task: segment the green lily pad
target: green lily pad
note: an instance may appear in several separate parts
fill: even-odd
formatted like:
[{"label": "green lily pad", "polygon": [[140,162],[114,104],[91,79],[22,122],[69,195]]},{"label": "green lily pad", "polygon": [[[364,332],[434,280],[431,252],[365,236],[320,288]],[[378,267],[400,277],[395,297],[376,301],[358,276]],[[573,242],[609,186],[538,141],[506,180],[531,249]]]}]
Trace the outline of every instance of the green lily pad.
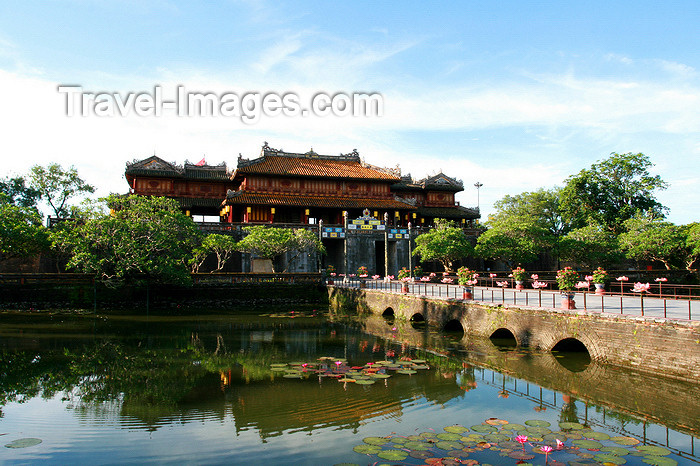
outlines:
[{"label": "green lily pad", "polygon": [[390,439],[390,443],[391,442],[395,444],[399,444],[402,445],[410,441],[407,438],[403,437],[395,437]]},{"label": "green lily pad", "polygon": [[432,453],[427,451],[417,450],[412,450],[409,454],[410,457],[418,459],[425,459],[433,457],[435,455]]},{"label": "green lily pad", "polygon": [[417,370],[426,370],[430,368],[428,365],[414,365],[413,364],[412,369]]},{"label": "green lily pad", "polygon": [[529,460],[535,458],[535,455],[522,451],[513,451],[508,454],[508,457],[518,460]]},{"label": "green lily pad", "polygon": [[621,436],[617,436],[619,437],[611,437],[610,441],[611,440],[618,444],[622,445],[631,446],[636,445],[640,443],[638,439],[631,437]]},{"label": "green lily pad", "polygon": [[610,463],[618,465],[626,464],[627,460],[623,457],[610,454],[598,454],[594,456],[594,459],[602,463]]},{"label": "green lily pad", "polygon": [[302,377],[303,376],[299,373],[287,373],[283,375],[284,378],[297,379],[301,379]]},{"label": "green lily pad", "polygon": [[642,462],[658,466],[674,466],[678,464],[676,460],[669,458],[665,456],[657,456],[651,455],[649,456],[645,456],[642,460]]},{"label": "green lily pad", "polygon": [[6,448],[10,448],[14,449],[25,448],[37,445],[43,442],[42,440],[37,438],[22,438],[13,441],[5,445]]},{"label": "green lily pad", "polygon": [[579,423],[569,422],[561,422],[560,421],[559,426],[562,430],[580,430],[585,428],[586,427]]},{"label": "green lily pad", "polygon": [[538,435],[539,436],[543,436],[552,433],[552,430],[546,427],[528,427],[526,430],[532,434]]},{"label": "green lily pad", "polygon": [[541,420],[529,420],[524,422],[527,426],[536,427],[547,427],[551,426],[551,423],[547,421]]},{"label": "green lily pad", "polygon": [[417,373],[417,371],[410,369],[400,369],[396,371],[398,374],[411,375]]},{"label": "green lily pad", "polygon": [[355,379],[351,378],[350,378],[344,377],[346,378],[342,378],[338,379],[339,382],[346,383],[350,382],[351,383],[355,383],[356,381]]},{"label": "green lily pad", "polygon": [[285,366],[281,367],[272,367],[269,369],[273,372],[283,372],[287,370],[286,364]]},{"label": "green lily pad", "polygon": [[287,364],[285,363],[274,363],[269,365],[273,368],[278,367],[287,367]]},{"label": "green lily pad", "polygon": [[401,461],[405,460],[408,456],[408,452],[402,450],[394,449],[390,449],[388,450],[384,450],[378,453],[377,456],[383,459],[394,461]]},{"label": "green lily pad", "polygon": [[665,456],[671,454],[671,451],[663,447],[647,445],[643,445],[645,446],[640,446],[636,448],[637,450],[646,454],[646,455],[657,456]]},{"label": "green lily pad", "polygon": [[487,433],[496,432],[498,429],[494,427],[489,425],[485,425],[481,424],[482,425],[477,425],[471,426],[471,430],[476,431],[474,432]]},{"label": "green lily pad", "polygon": [[411,450],[421,451],[425,451],[429,449],[432,445],[426,442],[416,441],[407,441],[403,446]]},{"label": "green lily pad", "polygon": [[386,379],[391,377],[391,375],[378,373],[372,373],[374,374],[370,374],[369,376],[376,379]]},{"label": "green lily pad", "polygon": [[415,364],[425,364],[427,361],[423,359],[413,359],[409,362],[411,362]]},{"label": "green lily pad", "polygon": [[594,440],[587,440],[584,439],[580,440],[574,440],[572,443],[580,448],[582,448],[590,450],[594,449],[596,450],[601,449],[603,445],[599,442]]},{"label": "green lily pad", "polygon": [[519,424],[513,423],[509,423],[502,426],[503,431],[504,430],[511,430],[518,431],[525,430],[526,426]]},{"label": "green lily pad", "polygon": [[420,434],[420,437],[425,438],[435,438],[437,437],[437,433],[433,432],[424,432]]},{"label": "green lily pad", "polygon": [[590,433],[584,434],[587,438],[600,441],[606,440],[610,440],[610,436],[608,434],[600,432],[592,432]]},{"label": "green lily pad", "polygon": [[363,439],[363,442],[370,445],[375,445],[379,446],[384,445],[389,442],[389,440],[385,438],[381,437],[367,437]]},{"label": "green lily pad", "polygon": [[469,432],[469,429],[463,426],[459,425],[451,425],[453,426],[448,426],[444,428],[445,431],[451,433],[461,434],[462,433]]},{"label": "green lily pad", "polygon": [[492,433],[484,436],[484,440],[485,440],[492,443],[498,443],[510,440],[510,436],[505,434]]},{"label": "green lily pad", "polygon": [[554,432],[547,434],[543,435],[543,440],[550,441],[552,441],[559,440],[563,442],[566,441],[567,437],[565,433],[563,432]]},{"label": "green lily pad", "polygon": [[599,450],[603,452],[611,454],[617,456],[625,456],[630,452],[626,448],[610,446],[608,447],[604,447]]},{"label": "green lily pad", "polygon": [[382,449],[380,446],[374,445],[365,444],[363,445],[358,445],[353,448],[353,452],[354,451],[361,454],[366,454],[371,455],[379,453]]},{"label": "green lily pad", "polygon": [[566,436],[568,439],[575,440],[579,440],[583,439],[583,436],[579,433],[575,431],[568,431],[570,432],[566,432]]},{"label": "green lily pad", "polygon": [[375,380],[361,379],[356,379],[356,382],[354,382],[358,385],[370,385],[376,383],[376,381]]},{"label": "green lily pad", "polygon": [[444,433],[437,434],[437,438],[441,440],[454,441],[458,441],[462,436],[456,433],[446,433],[448,432]]},{"label": "green lily pad", "polygon": [[462,448],[462,444],[456,441],[441,441],[437,443],[436,442],[435,446],[440,449],[448,451],[451,450],[460,449]]}]

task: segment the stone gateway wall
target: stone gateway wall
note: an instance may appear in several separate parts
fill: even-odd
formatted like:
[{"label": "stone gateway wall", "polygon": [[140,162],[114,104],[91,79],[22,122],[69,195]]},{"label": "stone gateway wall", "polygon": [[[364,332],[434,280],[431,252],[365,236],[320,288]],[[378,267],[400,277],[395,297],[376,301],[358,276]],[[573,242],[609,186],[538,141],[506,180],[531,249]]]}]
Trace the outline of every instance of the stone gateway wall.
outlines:
[{"label": "stone gateway wall", "polygon": [[658,319],[595,313],[581,311],[549,310],[509,307],[454,300],[445,300],[368,290],[357,290],[329,287],[329,299],[332,307],[342,302],[346,308],[352,303],[359,308],[380,316],[389,308],[396,317],[409,320],[419,315],[431,326],[442,328],[451,321],[458,321],[467,335],[490,337],[497,329],[507,329],[513,334],[519,345],[549,351],[559,342],[568,338],[576,339],[585,345],[592,359],[604,363],[634,368],[640,371],[671,377],[696,383],[700,378],[700,322],[681,322]]}]

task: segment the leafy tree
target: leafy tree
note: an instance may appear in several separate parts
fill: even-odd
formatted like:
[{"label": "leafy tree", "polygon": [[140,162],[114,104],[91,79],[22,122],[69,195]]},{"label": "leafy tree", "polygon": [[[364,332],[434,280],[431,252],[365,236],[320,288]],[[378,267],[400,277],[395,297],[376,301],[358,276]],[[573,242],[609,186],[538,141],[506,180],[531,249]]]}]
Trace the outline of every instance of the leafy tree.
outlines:
[{"label": "leafy tree", "polygon": [[533,224],[539,228],[546,231],[552,236],[558,237],[564,235],[570,229],[569,225],[562,216],[559,199],[561,188],[555,188],[547,190],[542,188],[536,191],[526,192],[513,196],[507,195],[493,205],[497,211],[489,219],[489,224],[493,225],[504,222],[508,222],[516,219],[520,222]]},{"label": "leafy tree", "polygon": [[560,255],[561,259],[575,263],[584,268],[591,268],[602,265],[607,266],[619,262],[624,256],[619,248],[617,237],[613,233],[597,224],[592,224],[573,230],[561,239],[559,245]]},{"label": "leafy tree", "polygon": [[93,193],[96,189],[84,181],[78,174],[77,170],[72,166],[67,170],[62,168],[59,164],[54,163],[46,167],[36,165],[32,167],[30,172],[31,188],[39,192],[41,196],[49,205],[54,211],[55,217],[66,217],[69,211],[68,200],[73,197],[85,193]]},{"label": "leafy tree", "polygon": [[686,229],[656,218],[638,216],[625,221],[624,226],[628,231],[618,236],[621,248],[625,251],[627,257],[637,260],[659,261],[663,263],[667,270],[671,269],[674,261],[686,256],[686,249],[687,233]]},{"label": "leafy tree", "polygon": [[475,250],[476,254],[483,258],[500,260],[505,262],[511,267],[519,263],[525,263],[535,261],[539,254],[550,249],[555,242],[553,235],[547,230],[532,222],[523,221],[515,218],[493,224],[486,232],[479,236]]},{"label": "leafy tree", "polygon": [[10,178],[0,179],[0,199],[4,199],[7,203],[27,208],[35,207],[40,195],[39,191],[30,187],[26,186],[26,180],[22,177],[14,177]]},{"label": "leafy tree", "polygon": [[112,210],[110,214],[93,213],[93,217],[65,222],[63,227],[51,232],[52,245],[57,250],[66,252],[69,256],[68,267],[91,274],[105,281],[126,281],[147,278],[165,282],[187,282],[191,279],[186,266],[193,250],[200,243],[200,234],[192,219],[182,214],[176,200],[159,197],[128,196],[124,197],[113,195],[104,200]]},{"label": "leafy tree", "polygon": [[685,263],[686,269],[692,272],[696,270],[693,267],[694,263],[700,258],[700,223],[694,223],[687,226],[687,231],[686,246],[687,254],[685,258]]},{"label": "leafy tree", "polygon": [[217,268],[211,272],[216,272],[222,270],[226,263],[237,249],[237,244],[234,238],[228,235],[212,234],[208,234],[203,240],[201,245],[193,251],[193,257],[189,261],[195,274],[199,269],[209,254],[214,253],[217,258]]},{"label": "leafy tree", "polygon": [[34,209],[15,205],[0,200],[0,260],[31,256],[40,252],[48,247],[48,243],[46,230],[42,225],[38,212]]},{"label": "leafy tree", "polygon": [[435,228],[416,237],[415,241],[416,246],[412,254],[420,256],[422,261],[439,261],[442,265],[445,271],[449,272],[453,270],[453,262],[457,260],[474,255],[474,248],[462,229],[456,227],[454,222],[443,219],[435,219]]},{"label": "leafy tree", "polygon": [[653,165],[647,156],[641,153],[628,153],[622,154],[612,153],[610,157],[592,165],[590,169],[585,169],[567,179],[565,187],[561,190],[561,207],[565,218],[578,228],[590,223],[596,223],[617,234],[623,232],[623,223],[634,216],[640,211],[653,213],[657,216],[662,216],[666,208],[654,198],[654,191],[667,188],[667,184],[657,175],[650,175],[649,170]]},{"label": "leafy tree", "polygon": [[296,252],[291,260],[306,252],[307,253],[313,251],[325,254],[325,248],[319,239],[312,231],[304,229],[294,229],[260,226],[251,226],[243,229],[247,232],[247,236],[238,243],[238,248],[241,252],[252,253],[262,258],[272,260],[277,257],[292,251]]}]

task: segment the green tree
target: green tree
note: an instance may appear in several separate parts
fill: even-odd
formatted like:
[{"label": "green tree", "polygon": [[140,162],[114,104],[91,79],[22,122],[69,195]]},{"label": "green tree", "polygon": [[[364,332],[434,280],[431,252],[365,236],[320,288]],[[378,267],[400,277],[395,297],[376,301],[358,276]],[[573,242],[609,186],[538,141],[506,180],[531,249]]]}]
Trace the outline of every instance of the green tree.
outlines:
[{"label": "green tree", "polygon": [[189,261],[194,273],[198,272],[205,259],[213,252],[217,258],[217,268],[211,272],[217,272],[223,269],[226,263],[237,249],[237,243],[233,237],[228,235],[213,234],[209,234],[202,240],[202,244],[193,251],[193,256]]},{"label": "green tree", "polygon": [[24,177],[14,177],[10,178],[0,179],[0,199],[3,199],[7,202],[21,207],[30,208],[35,207],[37,202],[41,195],[39,191],[27,186]]},{"label": "green tree", "polygon": [[454,222],[443,219],[435,219],[435,227],[431,230],[416,237],[415,240],[416,246],[412,254],[420,256],[421,261],[439,261],[442,265],[445,271],[449,272],[453,271],[453,262],[474,255],[474,249],[469,239],[460,228],[456,227]]},{"label": "green tree", "polygon": [[651,212],[661,217],[666,208],[655,199],[654,192],[666,188],[667,184],[657,175],[650,175],[649,170],[653,165],[647,156],[641,153],[628,153],[622,154],[612,153],[610,157],[592,165],[590,169],[585,169],[567,179],[566,184],[561,192],[561,208],[565,218],[576,227],[582,227],[590,223],[596,223],[616,234],[623,232],[623,223],[640,212]]},{"label": "green tree", "polygon": [[64,169],[58,164],[54,163],[45,167],[37,165],[33,166],[30,171],[31,188],[39,192],[41,196],[49,205],[54,211],[55,217],[66,217],[69,212],[68,200],[74,196],[86,193],[93,193],[96,189],[84,181],[78,174],[77,170],[72,166],[68,169]]},{"label": "green tree", "polygon": [[[238,244],[238,250],[242,252],[251,253],[265,259],[273,260],[277,257],[290,252],[295,252],[295,255],[291,258],[290,262],[302,254],[314,252],[325,254],[325,248],[317,236],[312,231],[304,229],[295,229],[259,226],[251,226],[243,229],[248,234]],[[273,272],[274,270],[274,260],[273,262]]]},{"label": "green tree", "polygon": [[624,256],[619,248],[617,236],[608,230],[596,224],[593,224],[572,230],[560,240],[559,244],[560,258],[566,261],[572,262],[583,268],[591,268],[599,266],[609,266],[622,260]]},{"label": "green tree", "polygon": [[186,283],[191,281],[187,265],[193,250],[199,245],[201,236],[194,222],[182,213],[177,202],[171,199],[130,195],[125,197],[113,195],[104,200],[111,209],[111,214],[94,213],[92,217],[66,222],[63,227],[51,232],[52,247],[69,255],[68,267],[91,274],[104,281],[129,281],[143,278],[164,282]]},{"label": "green tree", "polygon": [[694,264],[700,257],[700,223],[694,223],[686,226],[687,231],[686,248],[687,254],[685,257],[685,266],[688,271],[695,272]]},{"label": "green tree", "polygon": [[520,263],[527,263],[536,260],[539,254],[548,250],[553,246],[555,239],[549,231],[532,222],[524,221],[517,218],[513,218],[492,224],[489,222],[487,231],[480,235],[477,241],[475,252],[479,257],[504,261],[511,267]]},{"label": "green tree", "polygon": [[42,226],[40,217],[36,209],[14,205],[0,199],[0,260],[32,256],[48,248],[48,243],[46,229]]},{"label": "green tree", "polygon": [[687,229],[659,219],[642,216],[638,216],[624,221],[624,226],[627,231],[618,236],[621,249],[625,252],[628,258],[645,261],[658,261],[663,263],[668,271],[672,268],[673,263],[686,257]]},{"label": "green tree", "polygon": [[550,236],[557,237],[564,235],[570,229],[570,225],[564,220],[560,207],[560,187],[546,190],[542,188],[536,191],[526,192],[513,196],[507,195],[493,205],[497,212],[489,218],[489,224],[496,224],[516,220],[522,223],[530,223],[543,230],[547,231]]}]

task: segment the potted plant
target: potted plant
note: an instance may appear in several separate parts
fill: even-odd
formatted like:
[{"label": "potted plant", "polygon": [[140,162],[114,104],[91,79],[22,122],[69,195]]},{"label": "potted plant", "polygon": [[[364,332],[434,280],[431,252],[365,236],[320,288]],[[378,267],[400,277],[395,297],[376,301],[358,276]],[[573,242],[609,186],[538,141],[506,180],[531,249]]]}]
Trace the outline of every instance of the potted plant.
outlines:
[{"label": "potted plant", "polygon": [[401,282],[401,291],[404,293],[408,293],[409,290],[408,283],[411,279],[411,273],[409,269],[405,267],[403,267],[399,270],[398,275],[398,277]]},{"label": "potted plant", "polygon": [[574,295],[573,290],[578,282],[578,273],[570,267],[565,267],[565,268],[557,272],[556,278],[559,288],[562,292],[563,309],[575,309]]},{"label": "potted plant", "polygon": [[365,288],[366,286],[366,281],[365,281],[369,274],[368,268],[364,266],[360,266],[357,271],[357,275],[360,279],[360,288]]},{"label": "potted plant", "polygon": [[512,270],[512,276],[516,284],[516,290],[524,290],[524,282],[527,278],[527,274],[526,270],[519,266]]},{"label": "potted plant", "polygon": [[335,284],[334,283],[334,278],[336,275],[336,270],[334,266],[332,265],[328,265],[325,271],[325,274],[327,279],[327,283],[331,285]]},{"label": "potted plant", "polygon": [[608,272],[601,267],[599,267],[593,271],[592,276],[592,281],[596,289],[596,294],[604,295],[604,291],[605,283],[609,280],[609,276]]},{"label": "potted plant", "polygon": [[413,268],[413,277],[422,277],[423,275],[423,270],[421,266],[417,265]]},{"label": "potted plant", "polygon": [[458,278],[458,283],[465,288],[463,288],[463,299],[473,299],[473,287],[477,282],[478,274],[474,271],[471,270],[466,267],[460,267],[457,272]]}]

